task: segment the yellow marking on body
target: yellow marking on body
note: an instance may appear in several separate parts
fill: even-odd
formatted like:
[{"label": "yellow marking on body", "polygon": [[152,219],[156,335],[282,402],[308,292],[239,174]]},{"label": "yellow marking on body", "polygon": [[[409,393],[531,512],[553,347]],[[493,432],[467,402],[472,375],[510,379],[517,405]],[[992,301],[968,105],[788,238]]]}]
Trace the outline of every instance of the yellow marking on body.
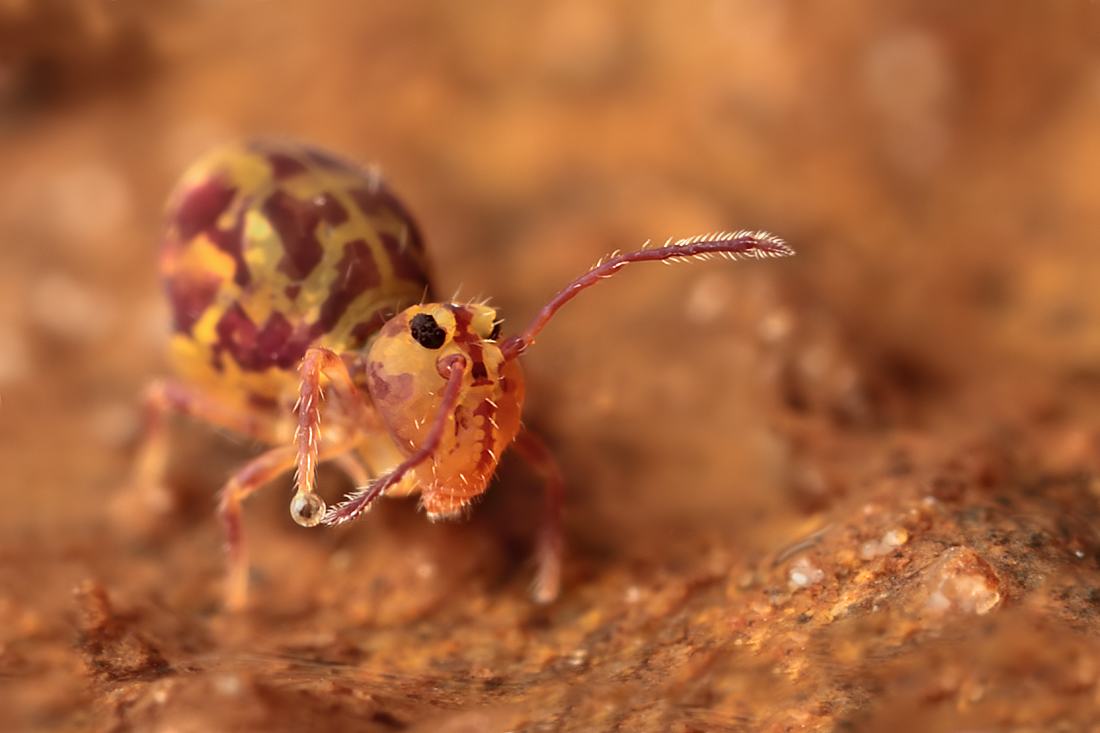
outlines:
[{"label": "yellow marking on body", "polygon": [[217,247],[204,235],[198,235],[184,246],[180,250],[171,265],[173,272],[179,275],[205,274],[217,276],[223,283],[232,282],[235,272],[236,264],[231,256]]},{"label": "yellow marking on body", "polygon": [[289,409],[294,402],[299,382],[295,372],[273,368],[261,372],[241,370],[232,358],[222,358],[223,370],[219,372],[210,361],[210,350],[181,334],[176,334],[171,338],[168,349],[170,361],[179,375],[192,384],[202,385],[208,393],[216,395],[221,402],[243,408],[250,408],[249,396],[254,395],[272,399],[282,406],[279,412],[286,415],[289,435],[293,434],[293,411]]}]

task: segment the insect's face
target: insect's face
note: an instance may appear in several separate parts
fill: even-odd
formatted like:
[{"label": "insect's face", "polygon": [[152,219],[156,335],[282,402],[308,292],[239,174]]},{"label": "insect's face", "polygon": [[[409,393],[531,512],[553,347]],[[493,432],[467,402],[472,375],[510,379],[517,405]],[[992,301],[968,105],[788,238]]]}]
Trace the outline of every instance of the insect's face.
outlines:
[{"label": "insect's face", "polygon": [[440,517],[454,512],[484,490],[495,469],[500,455],[517,434],[524,393],[523,375],[516,360],[505,360],[495,341],[500,332],[494,309],[481,305],[428,304],[407,309],[384,324],[368,353],[367,382],[372,401],[398,446],[410,454],[424,443],[442,399],[451,362],[456,354],[464,357],[464,372],[459,400],[444,429],[442,442],[431,460],[416,468],[428,514]]}]

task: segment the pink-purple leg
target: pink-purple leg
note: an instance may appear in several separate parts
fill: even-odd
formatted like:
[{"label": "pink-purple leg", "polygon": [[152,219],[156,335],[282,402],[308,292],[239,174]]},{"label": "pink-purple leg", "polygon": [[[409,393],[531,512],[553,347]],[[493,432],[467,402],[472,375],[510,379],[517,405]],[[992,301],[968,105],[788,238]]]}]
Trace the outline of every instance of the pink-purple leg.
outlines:
[{"label": "pink-purple leg", "polygon": [[133,520],[134,501],[146,505],[145,513],[163,514],[170,510],[172,503],[171,495],[163,485],[168,459],[168,436],[166,415],[171,412],[188,416],[266,443],[276,442],[272,418],[264,413],[238,410],[221,403],[198,390],[172,380],[154,380],[145,390],[143,398],[143,437],[136,456],[131,482],[132,490],[119,497],[118,509]]},{"label": "pink-purple leg", "polygon": [[[227,570],[226,591],[226,606],[231,610],[240,610],[247,605],[248,575],[248,556],[243,530],[241,502],[251,494],[295,466],[298,458],[298,446],[288,445],[269,450],[251,461],[233,475],[221,491],[219,509],[225,537]],[[344,443],[320,446],[318,461],[337,460],[344,464],[343,459],[355,444],[351,441]],[[293,505],[290,513],[297,519]]]},{"label": "pink-purple leg", "polygon": [[311,347],[305,353],[300,368],[300,381],[298,405],[299,423],[296,435],[297,451],[296,493],[291,504],[291,514],[298,524],[309,527],[317,525],[326,514],[325,504],[315,492],[314,479],[321,437],[321,416],[320,405],[323,397],[321,380],[324,375],[340,397],[340,403],[355,427],[368,432],[382,429],[354,382],[344,361],[333,351],[319,347]]},{"label": "pink-purple leg", "polygon": [[371,480],[369,472],[357,456],[353,452],[348,452],[335,457],[333,461],[348,477],[356,487],[366,486]]},{"label": "pink-purple leg", "polygon": [[246,606],[248,590],[248,559],[243,530],[241,503],[246,497],[295,465],[297,450],[296,446],[285,446],[269,450],[251,461],[233,475],[220,492],[219,510],[225,538],[226,570],[225,603],[229,610],[241,610]]},{"label": "pink-purple leg", "polygon": [[544,478],[546,503],[537,548],[537,569],[532,595],[536,602],[545,604],[554,601],[559,594],[562,563],[563,544],[564,480],[560,467],[550,450],[538,436],[526,429],[521,429],[512,445],[513,449],[531,465]]}]

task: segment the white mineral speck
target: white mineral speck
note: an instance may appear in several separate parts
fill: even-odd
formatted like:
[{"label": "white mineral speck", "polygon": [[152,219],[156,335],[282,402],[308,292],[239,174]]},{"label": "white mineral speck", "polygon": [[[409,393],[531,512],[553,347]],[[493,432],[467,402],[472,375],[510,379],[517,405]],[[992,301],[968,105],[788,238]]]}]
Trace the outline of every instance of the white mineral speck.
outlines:
[{"label": "white mineral speck", "polygon": [[862,545],[860,549],[860,555],[862,559],[869,560],[875,557],[887,554],[908,542],[908,532],[903,528],[897,528],[886,533],[880,540],[867,542]]},{"label": "white mineral speck", "polygon": [[824,571],[812,564],[809,559],[804,556],[795,560],[792,565],[789,575],[789,588],[792,590],[797,590],[820,582],[824,577]]},{"label": "white mineral speck", "polygon": [[885,534],[882,540],[882,544],[890,548],[900,547],[906,543],[908,539],[908,532],[903,528],[898,528]]},{"label": "white mineral speck", "polygon": [[937,590],[930,594],[925,604],[927,609],[934,612],[941,613],[947,610],[951,607],[951,602],[942,592]]}]

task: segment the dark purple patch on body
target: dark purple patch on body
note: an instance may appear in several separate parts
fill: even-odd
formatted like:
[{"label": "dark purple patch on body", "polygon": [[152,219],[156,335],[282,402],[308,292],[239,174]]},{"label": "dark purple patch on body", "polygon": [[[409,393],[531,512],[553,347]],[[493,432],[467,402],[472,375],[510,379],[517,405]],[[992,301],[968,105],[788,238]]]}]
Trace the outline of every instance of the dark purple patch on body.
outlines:
[{"label": "dark purple patch on body", "polygon": [[302,162],[291,156],[280,153],[271,153],[266,156],[272,168],[273,177],[277,180],[281,180],[304,173],[308,170]]},{"label": "dark purple patch on body", "polygon": [[233,281],[243,287],[251,283],[251,274],[243,258],[243,219],[239,214],[229,230],[220,229],[217,225],[218,219],[229,209],[237,194],[237,190],[216,177],[183,192],[175,209],[170,215],[170,220],[175,223],[176,235],[169,234],[165,241],[164,250],[177,252],[187,247],[196,236],[203,234],[219,249],[232,257],[235,265]]},{"label": "dark purple patch on body", "polygon": [[217,276],[210,274],[186,277],[177,273],[167,280],[168,297],[173,317],[173,327],[176,332],[190,335],[196,322],[215,300],[221,281]]},{"label": "dark purple patch on body", "polygon": [[257,335],[257,341],[253,367],[259,371],[274,367],[286,370],[297,367],[313,339],[313,335],[308,328],[301,324],[295,328],[281,313],[273,312]]},{"label": "dark purple patch on body", "polygon": [[304,280],[320,262],[325,252],[317,237],[317,229],[321,219],[320,209],[310,202],[303,202],[281,191],[277,191],[265,200],[261,209],[281,239],[285,254],[276,268],[286,274],[293,280]]},{"label": "dark purple patch on body", "polygon": [[380,182],[374,190],[366,187],[349,189],[347,193],[365,215],[370,216],[375,215],[388,208],[386,195],[388,192],[386,186]]},{"label": "dark purple patch on body", "polygon": [[225,230],[214,227],[206,230],[206,234],[214,245],[220,250],[228,254],[233,258],[235,265],[234,282],[241,287],[247,287],[251,282],[251,273],[244,259],[244,220],[243,216],[238,216],[231,229]]},{"label": "dark purple patch on body", "polygon": [[445,307],[453,314],[455,321],[455,331],[453,337],[455,342],[466,344],[478,341],[478,336],[471,331],[472,315],[465,307],[455,304],[446,304]]},{"label": "dark purple patch on body", "polygon": [[354,344],[363,344],[376,331],[380,330],[384,324],[391,320],[396,314],[391,308],[382,308],[374,312],[370,318],[355,325],[351,332],[351,337]]},{"label": "dark purple patch on body", "polygon": [[255,366],[260,367],[271,365],[283,366],[284,351],[293,332],[293,327],[283,314],[276,311],[272,313],[257,334],[253,362]]},{"label": "dark purple patch on body", "polygon": [[304,324],[300,324],[291,331],[280,347],[272,338],[271,348],[267,357],[271,361],[266,361],[260,365],[261,370],[273,365],[285,370],[296,368],[300,363],[309,347],[315,338],[315,334]]},{"label": "dark purple patch on body", "polygon": [[493,383],[489,377],[484,361],[484,352],[481,339],[472,329],[472,314],[464,307],[458,305],[450,304],[446,307],[454,314],[455,320],[454,342],[460,345],[469,357],[471,361],[471,375],[473,379],[472,386],[485,386]]},{"label": "dark purple patch on body", "polygon": [[255,350],[256,330],[255,325],[239,305],[235,303],[232,308],[226,311],[216,325],[215,330],[218,339],[213,346],[214,358],[214,366],[220,370],[223,368],[222,354],[228,352],[244,369],[247,362],[251,361],[251,355]]},{"label": "dark purple patch on body", "polygon": [[471,375],[474,379],[474,385],[487,384],[491,384],[491,380],[489,380],[487,370],[483,361],[475,361],[471,369]]},{"label": "dark purple patch on body", "polygon": [[388,209],[403,219],[412,219],[409,213],[385,183],[380,178],[375,186],[352,189],[348,192],[363,212],[369,215],[377,214]]},{"label": "dark purple patch on body", "polygon": [[265,411],[274,411],[278,409],[279,405],[278,401],[268,396],[258,394],[250,392],[248,395],[248,404],[253,407]]},{"label": "dark purple patch on body", "polygon": [[331,170],[360,174],[358,167],[340,158],[326,152],[315,149],[309,149],[305,151],[307,156],[315,163],[321,167]]},{"label": "dark purple patch on body", "polygon": [[460,403],[455,408],[453,413],[454,425],[454,435],[457,437],[463,431],[469,428],[470,419],[469,412],[465,406]]},{"label": "dark purple patch on body", "polygon": [[301,290],[301,284],[295,284],[287,286],[284,291],[287,298],[292,301],[296,300]]},{"label": "dark purple patch on body", "polygon": [[219,178],[214,178],[189,189],[181,195],[177,204],[170,217],[175,223],[182,241],[189,240],[200,232],[213,228],[221,215],[228,208],[236,194],[236,188],[228,185]]},{"label": "dark purple patch on body", "polygon": [[329,294],[321,307],[317,325],[322,333],[327,333],[338,322],[354,299],[368,290],[379,286],[381,282],[380,271],[365,240],[359,239],[345,244],[343,256],[335,266],[336,276],[330,287]]},{"label": "dark purple patch on body", "polygon": [[426,282],[426,277],[418,262],[411,255],[408,249],[403,247],[395,237],[388,233],[380,233],[380,239],[394,269],[395,275],[401,279],[416,282]]},{"label": "dark purple patch on body", "polygon": [[349,215],[346,209],[336,198],[329,194],[322,194],[317,196],[313,199],[313,203],[317,208],[323,221],[333,226],[339,226],[348,220]]},{"label": "dark purple patch on body", "polygon": [[375,216],[388,210],[406,226],[406,246],[419,254],[424,254],[423,241],[413,218],[411,214],[387,186],[380,182],[374,190],[363,188],[352,189],[347,192],[363,213],[369,216]]},{"label": "dark purple patch on body", "polygon": [[285,369],[296,366],[302,358],[311,340],[308,330],[302,327],[296,328],[280,313],[276,312],[271,315],[261,328],[257,328],[237,303],[221,317],[215,329],[218,338],[213,348],[215,356],[214,367],[222,369],[222,354],[229,354],[244,371],[261,371],[274,367]]},{"label": "dark purple patch on body", "polygon": [[473,412],[474,416],[482,419],[481,425],[483,433],[480,441],[482,445],[478,461],[474,469],[475,473],[482,474],[493,469],[497,462],[492,451],[495,443],[495,430],[493,422],[498,409],[488,400],[483,400]]}]

